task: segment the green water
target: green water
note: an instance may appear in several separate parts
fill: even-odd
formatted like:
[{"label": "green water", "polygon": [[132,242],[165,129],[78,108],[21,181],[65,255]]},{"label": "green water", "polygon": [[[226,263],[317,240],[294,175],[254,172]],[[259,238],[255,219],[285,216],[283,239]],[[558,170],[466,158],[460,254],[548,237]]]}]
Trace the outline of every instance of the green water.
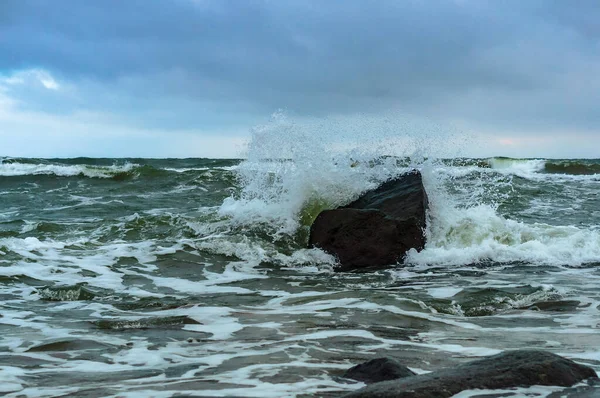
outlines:
[{"label": "green water", "polygon": [[421,165],[431,204],[427,247],[423,252],[410,254],[406,266],[370,274],[332,273],[333,259],[317,249],[306,249],[307,229],[320,210],[354,198],[363,190],[378,184],[378,168],[401,172],[410,162],[405,159],[383,158],[343,168],[338,161],[325,170],[285,161],[260,164],[235,160],[193,159],[2,159],[0,166],[0,392],[13,396],[262,396],[336,396],[361,386],[339,377],[348,367],[381,354],[395,356],[416,370],[431,370],[502,350],[535,347],[559,353],[600,369],[599,343],[600,311],[600,200],[598,193],[597,161],[548,161],[504,159],[460,159],[426,162]]}]

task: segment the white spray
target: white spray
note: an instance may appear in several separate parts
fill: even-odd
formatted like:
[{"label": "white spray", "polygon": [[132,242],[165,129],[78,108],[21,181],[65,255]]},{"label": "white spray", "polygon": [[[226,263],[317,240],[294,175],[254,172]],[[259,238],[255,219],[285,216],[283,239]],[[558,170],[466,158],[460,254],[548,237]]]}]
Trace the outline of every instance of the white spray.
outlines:
[{"label": "white spray", "polygon": [[[415,123],[402,116],[380,117],[364,115],[346,118],[309,119],[297,122],[278,112],[268,124],[253,129],[246,160],[235,170],[242,186],[239,194],[226,199],[218,212],[237,226],[266,229],[275,239],[294,235],[307,220],[306,213],[314,217],[320,210],[345,204],[364,192],[395,176],[415,167],[421,170],[430,201],[430,210],[426,249],[419,253],[410,252],[407,261],[416,265],[459,265],[484,261],[507,262],[517,261],[556,264],[578,265],[600,260],[600,235],[594,230],[565,225],[528,224],[521,221],[508,219],[498,214],[496,200],[502,200],[504,194],[494,197],[500,187],[511,188],[512,176],[531,177],[541,170],[544,160],[526,161],[502,161],[491,159],[486,163],[472,161],[465,165],[451,165],[434,159],[456,157],[465,146],[465,135],[446,133],[430,123]],[[543,179],[556,178],[544,174]]]}]

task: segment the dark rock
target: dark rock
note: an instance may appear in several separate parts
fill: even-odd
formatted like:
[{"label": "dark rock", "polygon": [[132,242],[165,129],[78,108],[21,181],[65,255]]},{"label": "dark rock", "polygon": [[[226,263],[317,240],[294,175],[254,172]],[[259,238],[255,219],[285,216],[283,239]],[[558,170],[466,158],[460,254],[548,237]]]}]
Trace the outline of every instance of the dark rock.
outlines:
[{"label": "dark rock", "polygon": [[122,319],[117,320],[105,319],[91,322],[100,329],[125,331],[129,330],[158,329],[176,329],[184,327],[186,325],[200,324],[201,323],[187,316],[167,316],[163,317],[145,318],[132,320]]},{"label": "dark rock", "polygon": [[600,387],[600,378],[596,377],[594,377],[587,380],[587,384],[590,386],[593,386]]},{"label": "dark rock", "polygon": [[400,176],[384,183],[377,188],[364,194],[358,199],[342,208],[363,209],[375,209],[381,211],[390,217],[399,220],[406,220],[413,219],[423,227],[425,226],[425,214],[428,204],[428,199],[425,191],[423,185],[421,173],[417,169],[411,172]]},{"label": "dark rock", "polygon": [[343,377],[363,382],[367,384],[413,376],[416,374],[393,358],[377,358],[355,366],[346,371]]},{"label": "dark rock", "polygon": [[587,379],[587,385],[579,386],[563,389],[559,391],[554,392],[547,396],[547,398],[596,398],[600,397],[600,385],[598,378]]},{"label": "dark rock", "polygon": [[551,301],[547,301],[537,302],[529,306],[522,308],[525,309],[543,311],[560,311],[558,312],[566,311],[575,311],[580,304],[580,301],[574,300],[555,300]]},{"label": "dark rock", "polygon": [[108,344],[92,340],[82,339],[61,339],[33,346],[27,349],[26,352],[63,352],[68,351],[91,350],[108,350],[115,347]]},{"label": "dark rock", "polygon": [[311,230],[310,244],[321,248],[337,257],[339,264],[336,270],[345,271],[358,268],[379,267],[395,264],[410,247],[405,244],[400,240],[403,230],[395,220],[389,218],[383,213],[377,210],[340,209],[336,210],[323,211],[316,219]]},{"label": "dark rock", "polygon": [[548,352],[532,350],[520,350],[507,352],[447,369],[421,375],[395,380],[376,383],[346,395],[343,397],[350,398],[441,398],[450,397],[464,390],[477,389],[499,389],[515,387],[526,387],[534,385],[562,386],[568,387],[586,379],[597,377],[595,371],[589,367],[582,365]]},{"label": "dark rock", "polygon": [[72,286],[46,287],[38,290],[40,299],[48,301],[80,301],[93,300],[96,296],[96,294],[84,286],[80,285],[74,285]]},{"label": "dark rock", "polygon": [[342,271],[364,268],[389,266],[401,261],[409,249],[421,250],[425,243],[424,231],[426,224],[426,213],[428,201],[422,182],[422,178],[418,170],[382,184],[379,188],[368,192],[355,201],[346,206],[337,209],[324,211],[319,214],[310,229],[309,247],[318,247],[336,256],[339,262],[337,270]]}]

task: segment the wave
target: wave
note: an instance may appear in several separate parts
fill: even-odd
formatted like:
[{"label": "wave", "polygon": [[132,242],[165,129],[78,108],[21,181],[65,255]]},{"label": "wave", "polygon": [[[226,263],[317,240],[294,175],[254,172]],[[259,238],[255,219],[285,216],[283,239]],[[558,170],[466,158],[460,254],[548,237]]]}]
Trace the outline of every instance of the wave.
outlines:
[{"label": "wave", "polygon": [[516,173],[533,173],[543,171],[546,161],[542,159],[517,159],[501,157],[495,157],[487,160],[489,167],[495,170],[499,170],[508,171]]},{"label": "wave", "polygon": [[487,165],[492,169],[502,171],[506,171],[521,175],[530,176],[534,173],[547,174],[557,174],[573,176],[594,175],[600,173],[600,160],[594,159],[557,159],[553,160],[543,159],[521,159],[501,157],[487,158]]},{"label": "wave", "polygon": [[[413,168],[421,170],[430,201],[427,247],[421,252],[408,252],[407,262],[415,266],[446,265],[450,266],[478,263],[507,263],[518,262],[578,266],[591,263],[600,263],[600,233],[592,224],[584,225],[586,215],[582,213],[553,219],[537,214],[538,219],[528,213],[541,197],[544,205],[562,200],[569,206],[569,198],[556,198],[556,185],[574,180],[552,177],[551,169],[556,165],[594,169],[597,160],[571,161],[539,159],[492,158],[486,159],[438,159],[427,154],[428,141],[402,154],[390,153],[386,144],[392,138],[384,133],[382,138],[377,130],[364,130],[358,140],[354,137],[353,144],[340,147],[331,137],[340,138],[334,126],[320,125],[321,131],[315,131],[293,123],[278,120],[254,131],[247,159],[234,171],[240,184],[239,192],[224,200],[219,209],[219,215],[228,218],[232,224],[242,226],[245,233],[254,229],[264,231],[276,241],[293,237],[299,246],[305,245],[309,226],[320,211],[346,204],[365,191]],[[526,177],[525,182],[512,176]]]},{"label": "wave", "polygon": [[560,161],[547,161],[544,167],[544,171],[548,173],[552,173],[574,175],[589,175],[600,174],[600,162],[597,160],[562,160]]},{"label": "wave", "polygon": [[409,263],[417,265],[456,265],[492,262],[499,263],[507,263],[520,262],[540,264],[577,266],[600,262],[600,234],[596,229],[571,226],[557,226],[541,223],[528,224],[524,222],[510,219],[499,215],[493,207],[484,205],[470,208],[453,208],[439,203],[439,198],[434,198],[433,208],[430,213],[431,221],[427,233],[426,249],[421,252],[411,251],[407,257]]},{"label": "wave", "polygon": [[[107,165],[101,165],[96,163],[107,163],[110,159],[89,160],[85,163],[74,163],[74,158],[59,163],[48,160],[36,159],[18,159],[6,158],[0,160],[0,177],[48,176],[59,177],[79,177],[122,180],[143,177],[147,178],[164,176],[170,173],[204,172],[209,170],[222,171],[231,171],[235,169],[236,165],[224,165],[213,167],[162,167],[148,164],[127,162],[120,164],[115,163]],[[84,158],[78,158],[77,161],[84,161]]]},{"label": "wave", "polygon": [[[475,171],[480,172],[492,171],[520,176],[526,178],[552,178],[551,175],[580,177],[593,176],[600,173],[600,160],[587,159],[569,160],[524,159],[501,157],[483,159],[473,158],[435,158],[385,155],[374,153],[371,148],[366,150],[335,151],[323,148],[324,143],[318,141],[309,145],[301,144],[302,140],[292,140],[298,144],[287,144],[287,152],[293,152],[292,156],[281,158],[282,148],[281,143],[270,145],[270,152],[266,154],[263,148],[260,157],[252,156],[242,161],[243,169],[238,172],[240,160],[197,159],[132,159],[122,160],[106,158],[41,159],[29,158],[0,158],[0,177],[39,176],[76,177],[126,179],[130,178],[160,176],[170,173],[180,174],[213,171],[237,172],[244,175],[247,169],[251,174],[263,167],[262,174],[279,172],[286,163],[290,168],[306,160],[297,154],[312,148],[315,158],[311,160],[311,165],[317,173],[324,174],[327,167],[331,173],[345,166],[358,170],[368,168],[376,174],[378,168],[387,168],[388,174],[379,177],[389,177],[390,168],[410,168],[431,161],[447,166],[457,175],[465,175]],[[246,185],[247,179],[242,176],[242,184]],[[301,145],[307,148],[295,148],[295,145]],[[325,169],[317,170],[318,166]]]},{"label": "wave", "polygon": [[141,166],[133,164],[127,164],[120,166],[98,166],[76,165],[46,164],[11,162],[2,162],[0,165],[0,176],[6,177],[29,176],[52,175],[52,176],[65,177],[80,176],[92,178],[116,178],[131,175],[134,170]]}]

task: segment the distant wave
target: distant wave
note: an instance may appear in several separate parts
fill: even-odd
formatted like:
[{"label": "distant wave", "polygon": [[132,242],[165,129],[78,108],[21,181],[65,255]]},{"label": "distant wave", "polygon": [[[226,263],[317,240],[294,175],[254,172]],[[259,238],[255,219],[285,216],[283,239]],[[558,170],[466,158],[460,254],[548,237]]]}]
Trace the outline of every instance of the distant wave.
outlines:
[{"label": "distant wave", "polygon": [[494,157],[487,160],[488,166],[493,169],[504,170],[512,170],[520,172],[558,174],[575,175],[592,175],[600,173],[600,160],[596,159],[558,159],[554,160],[540,159],[524,159],[501,157]]},{"label": "distant wave", "polygon": [[548,173],[554,173],[576,175],[591,175],[600,173],[600,163],[596,160],[563,160],[561,161],[547,161],[545,165],[544,171]]},{"label": "distant wave", "polygon": [[131,178],[163,176],[169,173],[180,173],[206,171],[214,169],[228,171],[233,170],[236,166],[198,167],[160,167],[160,165],[154,165],[133,163],[128,161],[120,164],[114,163],[110,164],[111,159],[92,159],[82,158],[61,160],[16,158],[0,158],[0,177],[46,176],[59,177],[81,177],[107,179],[126,180]]},{"label": "distant wave", "polygon": [[46,175],[50,176],[66,177],[79,176],[93,178],[113,178],[133,176],[133,173],[144,167],[139,165],[131,164],[108,166],[69,165],[53,164],[41,164],[14,162],[4,162],[0,163],[0,176],[6,177],[27,176],[41,176]]}]

